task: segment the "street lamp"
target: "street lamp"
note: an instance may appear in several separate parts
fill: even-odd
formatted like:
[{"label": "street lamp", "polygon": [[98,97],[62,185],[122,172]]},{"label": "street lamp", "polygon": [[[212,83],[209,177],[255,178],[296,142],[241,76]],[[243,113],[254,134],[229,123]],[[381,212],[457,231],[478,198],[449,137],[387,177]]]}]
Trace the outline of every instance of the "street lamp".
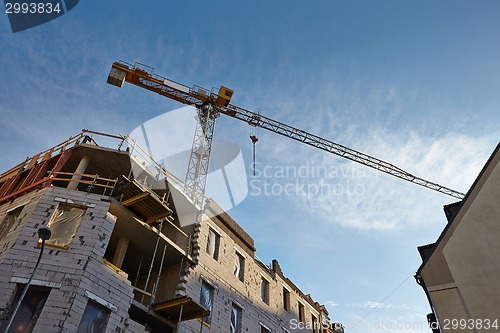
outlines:
[{"label": "street lamp", "polygon": [[16,315],[25,296],[27,292],[33,278],[35,272],[40,262],[43,253],[45,241],[51,237],[51,230],[45,227],[43,227],[38,230],[38,237],[42,240],[40,253],[38,259],[34,268],[27,283],[26,284],[22,293],[10,318],[7,326],[3,333],[8,333],[9,330]]}]

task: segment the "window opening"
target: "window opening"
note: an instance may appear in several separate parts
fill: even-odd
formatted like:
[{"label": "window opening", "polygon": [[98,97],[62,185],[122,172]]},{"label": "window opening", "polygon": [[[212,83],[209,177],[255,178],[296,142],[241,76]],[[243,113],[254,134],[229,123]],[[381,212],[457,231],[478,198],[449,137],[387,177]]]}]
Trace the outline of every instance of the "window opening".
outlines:
[{"label": "window opening", "polygon": [[[30,286],[29,287],[13,320],[9,330],[7,333],[31,333],[41,313],[45,303],[49,295],[51,289],[46,287]],[[25,284],[19,284],[16,291],[14,298],[11,303],[12,304],[11,308],[15,307],[24,289]],[[0,327],[2,332],[4,331],[8,324],[6,320]]]},{"label": "window opening", "polygon": [[78,328],[77,333],[105,333],[107,324],[110,314],[110,310],[98,303],[92,300],[89,300],[86,307]]},{"label": "window opening", "polygon": [[241,333],[242,325],[242,310],[240,307],[233,303],[232,306],[231,311],[230,332],[231,333]]},{"label": "window opening", "polygon": [[286,311],[289,311],[290,309],[290,293],[284,286],[283,289],[283,306]]},{"label": "window opening", "polygon": [[304,305],[299,302],[298,301],[299,317],[299,322],[304,322],[305,320]]},{"label": "window opening", "polygon": [[51,230],[52,234],[51,238],[45,244],[66,249],[69,248],[78,230],[81,223],[82,223],[86,208],[64,204],[59,204],[48,224],[48,228]]},{"label": "window opening", "polygon": [[234,274],[240,281],[244,281],[244,273],[245,263],[245,259],[243,256],[236,252],[235,258],[234,269]]},{"label": "window opening", "polygon": [[4,239],[10,232],[11,231],[16,230],[22,219],[20,218],[20,214],[25,206],[21,206],[11,211],[9,211],[3,220],[0,225],[0,241]]},{"label": "window opening", "polygon": [[200,296],[200,304],[204,307],[210,311],[210,314],[202,319],[203,322],[209,325],[211,324],[211,318],[213,305],[214,293],[215,288],[205,281],[202,281],[202,284]]},{"label": "window opening", "polygon": [[214,231],[215,230],[209,229],[206,252],[212,257],[216,260],[218,260],[218,256],[220,240],[220,235],[219,235]]},{"label": "window opening", "polygon": [[266,279],[262,278],[261,285],[261,298],[264,303],[269,304],[269,283]]}]

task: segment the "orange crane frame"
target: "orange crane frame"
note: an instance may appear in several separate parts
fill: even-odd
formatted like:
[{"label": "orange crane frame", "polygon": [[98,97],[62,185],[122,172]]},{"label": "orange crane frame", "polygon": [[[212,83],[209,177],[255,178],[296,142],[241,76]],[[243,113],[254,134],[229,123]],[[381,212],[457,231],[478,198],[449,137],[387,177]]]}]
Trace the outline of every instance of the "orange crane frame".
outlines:
[{"label": "orange crane frame", "polygon": [[[206,177],[194,185],[188,183],[193,180],[186,178],[186,188],[194,199],[201,198],[194,202],[203,205],[203,197],[205,188],[211,149],[211,142],[215,125],[215,119],[220,114],[224,114],[247,123],[253,126],[262,128],[281,135],[372,168],[393,176],[430,189],[463,200],[464,194],[455,190],[418,177],[392,164],[339,144],[311,133],[304,131],[249,110],[229,104],[233,91],[223,86],[217,92],[204,89],[198,86],[188,87],[154,73],[154,68],[138,63],[134,65],[121,61],[112,64],[112,68],[108,78],[108,83],[121,87],[125,81],[187,105],[194,105],[199,111],[200,127],[197,131],[207,140],[203,143],[207,145],[203,161],[193,162],[198,164],[196,174],[192,172],[192,177]],[[194,149],[200,149],[193,144],[192,157]],[[196,191],[200,191],[197,196]],[[190,172],[188,167],[188,176]]]}]

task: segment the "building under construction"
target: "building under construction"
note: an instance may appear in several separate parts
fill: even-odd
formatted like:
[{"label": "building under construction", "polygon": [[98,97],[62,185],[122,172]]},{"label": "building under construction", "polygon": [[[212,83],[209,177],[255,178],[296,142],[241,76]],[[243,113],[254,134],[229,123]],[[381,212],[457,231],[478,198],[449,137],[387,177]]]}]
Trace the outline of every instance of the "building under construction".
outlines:
[{"label": "building under construction", "polygon": [[[104,135],[116,141],[116,149],[99,146],[88,130],[28,159],[0,175],[0,331],[17,332],[135,332],[333,332],[326,308],[316,302],[285,277],[277,260],[267,265],[257,258],[253,239],[226,213],[212,200],[206,199],[205,212],[183,209],[193,204],[183,192],[182,183],[126,137]],[[36,231],[47,226],[53,235],[47,240],[40,240]],[[180,223],[185,217],[192,218],[193,224]]]}]

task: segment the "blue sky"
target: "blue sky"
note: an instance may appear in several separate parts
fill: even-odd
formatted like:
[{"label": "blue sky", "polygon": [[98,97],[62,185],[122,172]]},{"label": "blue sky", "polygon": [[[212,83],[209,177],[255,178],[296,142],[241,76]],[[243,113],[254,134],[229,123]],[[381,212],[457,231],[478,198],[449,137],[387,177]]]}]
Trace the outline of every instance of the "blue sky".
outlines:
[{"label": "blue sky", "polygon": [[[155,67],[157,73],[185,84],[209,88],[224,85],[235,90],[232,103],[311,132],[395,164],[419,176],[466,192],[499,140],[500,106],[500,3],[494,1],[262,1],[118,2],[82,1],[73,10],[58,19],[32,29],[12,34],[5,14],[0,14],[0,73],[0,170],[4,170],[84,129],[125,134],[154,117],[182,106],[177,103],[128,84],[120,90],[106,84],[106,77],[114,60],[137,61]],[[436,240],[446,221],[441,207],[454,199],[378,173],[260,129],[256,155],[262,169],[267,166],[271,177],[252,178],[250,169],[246,177],[262,190],[265,179],[279,188],[326,184],[333,192],[296,191],[289,196],[279,192],[257,195],[250,190],[248,198],[228,213],[254,237],[259,256],[267,263],[277,257],[286,275],[318,301],[327,305],[333,320],[344,322],[349,332],[386,332],[388,324],[423,322],[429,310],[424,294],[412,277],[420,262],[416,247]],[[215,139],[240,145],[247,166],[251,163],[250,128],[240,122],[223,116],[218,119]],[[395,328],[389,331],[414,332],[427,330]],[[305,176],[294,175],[290,170],[307,169]],[[328,170],[327,176],[315,176],[314,170]]]}]

